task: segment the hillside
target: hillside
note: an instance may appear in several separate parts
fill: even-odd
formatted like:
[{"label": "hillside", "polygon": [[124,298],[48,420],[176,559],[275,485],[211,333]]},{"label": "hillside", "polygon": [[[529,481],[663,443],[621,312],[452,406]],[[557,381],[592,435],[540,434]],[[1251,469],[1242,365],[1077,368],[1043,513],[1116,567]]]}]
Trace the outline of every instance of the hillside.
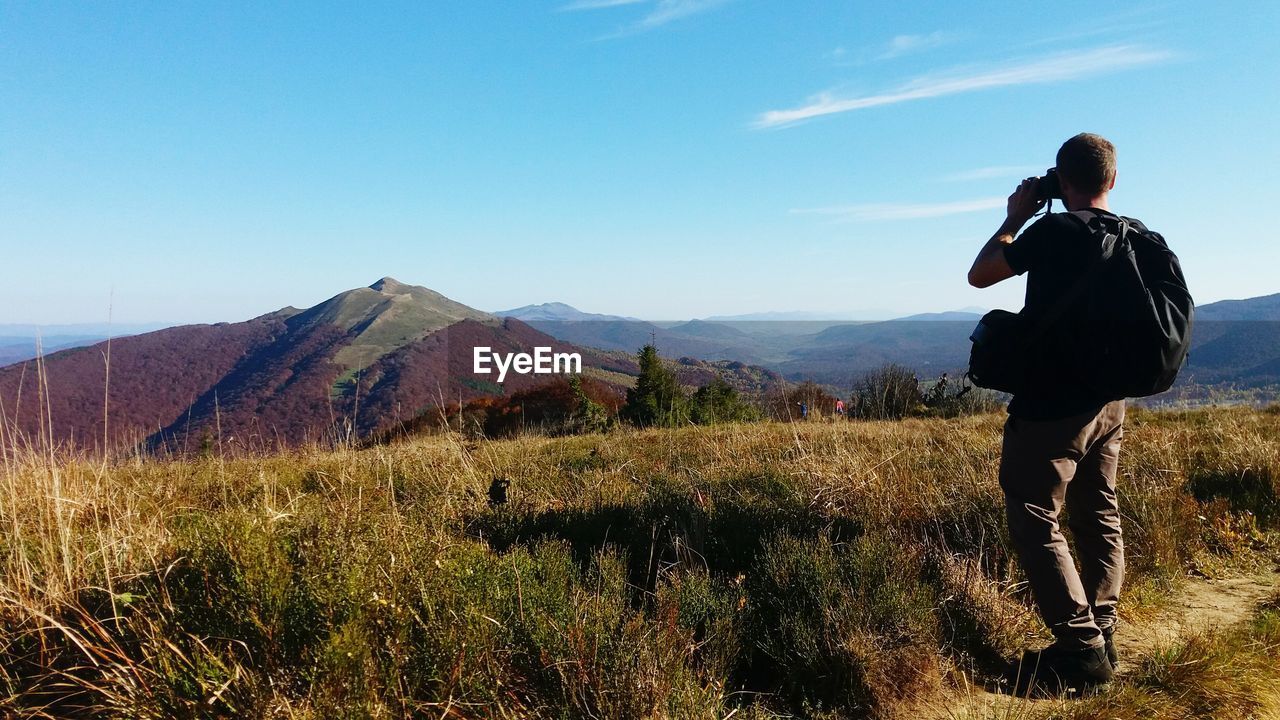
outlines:
[{"label": "hillside", "polygon": [[[40,364],[29,362],[0,368],[0,413],[13,430],[32,439],[48,436],[84,448],[104,443],[103,404],[107,397],[105,441],[111,445],[142,443],[186,452],[218,442],[231,447],[260,448],[352,434],[363,437],[409,421],[433,407],[520,392],[548,382],[548,375],[510,373],[503,382],[473,373],[473,348],[486,346],[496,353],[532,352],[535,346],[582,356],[583,372],[607,384],[620,397],[638,369],[632,353],[649,339],[638,339],[623,352],[608,352],[558,340],[515,318],[499,318],[455,302],[433,291],[384,278],[365,288],[350,289],[306,310],[288,308],[241,323],[183,326],[112,341],[108,384],[105,344],[50,353]],[[677,363],[680,382],[697,385],[722,372],[737,386],[756,393],[777,377],[740,364]]]},{"label": "hillside", "polygon": [[[185,417],[189,407],[202,398],[211,398],[224,379],[252,358],[258,358],[288,331],[288,313],[274,313],[241,323],[181,326],[112,341],[108,426],[111,444],[137,442]],[[46,357],[42,367],[33,361],[0,368],[0,405],[9,428],[32,438],[45,437],[52,426],[54,440],[93,446],[103,438],[103,400],[106,383],[105,344],[58,351]]]},{"label": "hillside", "polygon": [[[888,362],[909,366],[923,377],[962,373],[967,366],[971,331],[981,316],[973,307],[960,310],[919,314],[888,321],[862,322],[713,319],[671,323],[654,323],[639,321],[536,321],[534,326],[554,337],[580,345],[612,349],[635,347],[653,338],[667,354],[705,359],[731,358],[772,369],[792,381],[812,380],[836,387],[849,387],[859,376]],[[1209,303],[1197,309],[1192,351],[1180,385],[1198,385],[1237,388],[1267,388],[1280,382],[1280,294],[1256,298]]]},{"label": "hillside", "polygon": [[[1003,531],[1003,505],[996,472],[1003,416],[901,422],[765,423],[488,442],[438,434],[370,448],[183,459],[83,462],[5,446],[0,514],[6,544],[25,551],[0,554],[0,715],[19,717],[330,717],[581,718],[1013,718],[1156,718],[1186,720],[1261,717],[1280,678],[1273,650],[1280,642],[1276,566],[1280,556],[1280,413],[1237,409],[1177,413],[1134,412],[1128,421],[1120,469],[1128,574],[1121,610],[1122,679],[1093,699],[1022,702],[996,693],[1018,650],[1048,642]],[[507,482],[506,503],[489,503],[494,480]],[[1244,607],[1228,590],[1247,582],[1252,602]]]},{"label": "hillside", "polygon": [[1280,321],[1280,293],[1241,300],[1226,300],[1208,304],[1197,308],[1197,317],[1204,321]]}]

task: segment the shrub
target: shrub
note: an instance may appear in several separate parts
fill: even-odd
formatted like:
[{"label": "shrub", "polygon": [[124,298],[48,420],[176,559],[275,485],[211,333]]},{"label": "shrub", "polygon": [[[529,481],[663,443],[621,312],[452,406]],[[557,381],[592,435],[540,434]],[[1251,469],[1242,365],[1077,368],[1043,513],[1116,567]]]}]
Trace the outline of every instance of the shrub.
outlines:
[{"label": "shrub", "polygon": [[694,423],[705,425],[727,422],[748,421],[758,419],[760,414],[756,409],[742,399],[739,394],[723,377],[718,375],[714,380],[695,391],[690,404],[691,418]]},{"label": "shrub", "polygon": [[916,556],[883,537],[865,535],[846,545],[836,545],[823,537],[809,540],[781,534],[769,542],[758,569],[747,578],[749,605],[748,631],[759,649],[756,672],[767,672],[800,708],[873,711],[918,694],[939,682],[933,650],[937,635],[932,596],[921,582],[921,566]]},{"label": "shrub", "polygon": [[850,417],[875,420],[900,419],[920,412],[925,402],[918,379],[911,369],[895,364],[888,364],[866,374],[854,385],[848,411]]},{"label": "shrub", "polygon": [[829,413],[833,415],[837,398],[823,386],[811,381],[805,381],[793,386],[777,388],[766,397],[765,402],[768,413],[773,419],[784,421],[799,419],[803,417],[802,403],[807,410],[810,418],[819,418]]}]

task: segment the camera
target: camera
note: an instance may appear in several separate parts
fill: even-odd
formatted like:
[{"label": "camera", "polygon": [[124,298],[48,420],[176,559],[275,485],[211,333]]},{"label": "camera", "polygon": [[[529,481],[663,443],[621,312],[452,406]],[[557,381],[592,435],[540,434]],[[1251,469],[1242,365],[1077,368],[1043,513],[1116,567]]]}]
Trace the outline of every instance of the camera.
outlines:
[{"label": "camera", "polygon": [[1064,199],[1062,192],[1059,176],[1056,167],[1047,170],[1044,176],[1038,179],[1037,186],[1037,197],[1041,200]]}]

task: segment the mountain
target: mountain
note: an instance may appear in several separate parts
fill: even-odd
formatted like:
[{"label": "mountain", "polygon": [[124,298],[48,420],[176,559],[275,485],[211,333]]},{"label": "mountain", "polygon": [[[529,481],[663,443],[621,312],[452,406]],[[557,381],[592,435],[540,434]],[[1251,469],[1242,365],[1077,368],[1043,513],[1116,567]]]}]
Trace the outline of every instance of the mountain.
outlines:
[{"label": "mountain", "polygon": [[424,287],[405,285],[388,276],[365,288],[350,289],[298,315],[297,323],[300,328],[336,327],[344,330],[352,337],[334,356],[333,361],[347,369],[364,366],[388,353],[462,320],[493,321],[495,316],[471,308]]},{"label": "mountain", "polygon": [[681,323],[665,328],[666,332],[686,337],[725,341],[742,341],[750,337],[748,333],[729,324],[704,321],[700,320],[693,320]]},{"label": "mountain", "polygon": [[824,330],[811,337],[801,346],[792,351],[784,362],[768,366],[793,379],[809,379],[840,387],[848,387],[860,376],[887,363],[906,365],[923,377],[962,372],[967,366],[970,343],[968,339],[975,323],[965,320],[943,320],[905,319],[883,322],[839,325]]},{"label": "mountain", "polygon": [[872,309],[847,313],[807,311],[771,311],[731,315],[710,316],[702,319],[709,322],[781,322],[812,321],[841,322],[879,320],[888,318],[892,316],[891,311],[880,309]]},{"label": "mountain", "polygon": [[984,311],[965,310],[959,310],[917,314],[899,318],[895,321],[904,322],[921,322],[958,321],[975,323],[982,318]]},{"label": "mountain", "polygon": [[1280,321],[1280,293],[1270,295],[1240,300],[1226,300],[1204,305],[1196,308],[1196,321]]},{"label": "mountain", "polygon": [[[812,380],[843,388],[868,371],[890,362],[909,366],[924,377],[965,371],[970,347],[969,335],[985,310],[977,307],[957,310],[913,315],[889,321],[872,322],[792,320],[697,320],[678,323],[616,322],[547,322],[534,324],[549,335],[580,345],[632,351],[653,339],[664,353],[708,360],[732,358],[777,371],[790,380]],[[1258,387],[1280,382],[1280,294],[1263,297],[1207,304],[1198,309],[1191,354],[1182,376],[1184,383]]]},{"label": "mountain", "polygon": [[619,316],[585,312],[564,303],[556,302],[549,302],[535,305],[528,305],[517,308],[495,312],[494,315],[501,317],[512,317],[527,322],[549,321],[553,322],[572,321],[632,321],[636,319]]},{"label": "mountain", "polygon": [[[631,348],[625,354],[583,347],[557,339],[516,318],[500,318],[469,307],[430,290],[384,278],[367,287],[347,290],[309,309],[285,308],[244,322],[181,326],[112,340],[108,381],[104,343],[50,353],[40,365],[27,361],[0,368],[0,407],[7,426],[35,440],[52,433],[52,440],[78,447],[137,445],[191,451],[214,441],[250,449],[292,444],[350,433],[367,436],[410,421],[434,407],[533,389],[550,381],[550,375],[509,372],[502,383],[474,371],[476,348],[488,347],[491,353],[533,353],[535,348],[549,348],[551,353],[580,354],[583,373],[622,393],[638,371]],[[682,384],[699,384],[719,371],[744,388],[777,379],[769,371],[732,364],[717,368],[692,360],[674,364]]]}]

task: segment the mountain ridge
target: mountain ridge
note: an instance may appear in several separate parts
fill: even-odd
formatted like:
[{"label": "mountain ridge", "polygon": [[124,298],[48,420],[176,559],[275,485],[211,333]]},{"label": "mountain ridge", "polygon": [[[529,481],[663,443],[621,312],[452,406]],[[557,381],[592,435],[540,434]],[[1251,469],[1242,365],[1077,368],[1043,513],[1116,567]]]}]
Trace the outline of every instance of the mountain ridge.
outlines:
[{"label": "mountain ridge", "polygon": [[527,305],[507,310],[496,311],[492,314],[501,317],[513,317],[526,322],[535,321],[638,321],[634,318],[598,313],[586,312],[565,303],[552,301],[543,303]]},{"label": "mountain ridge", "polygon": [[[346,434],[368,436],[413,419],[440,403],[458,403],[532,389],[550,381],[548,375],[509,373],[502,384],[474,373],[473,348],[484,345],[499,353],[531,353],[537,346],[581,356],[583,373],[622,393],[638,370],[633,352],[613,353],[557,339],[516,318],[503,318],[468,307],[424,287],[404,284],[388,276],[367,287],[344,291],[307,309],[285,307],[242,322],[180,326],[112,340],[109,384],[103,343],[58,351],[42,358],[40,385],[27,362],[0,367],[0,401],[6,427],[35,440],[42,438],[79,447],[138,445],[187,452],[215,443],[251,448],[289,445]],[[675,365],[681,382],[694,382],[708,375],[707,365],[697,360]],[[757,368],[741,373],[740,383],[777,377]],[[738,369],[729,362],[722,371],[733,374]]]}]

